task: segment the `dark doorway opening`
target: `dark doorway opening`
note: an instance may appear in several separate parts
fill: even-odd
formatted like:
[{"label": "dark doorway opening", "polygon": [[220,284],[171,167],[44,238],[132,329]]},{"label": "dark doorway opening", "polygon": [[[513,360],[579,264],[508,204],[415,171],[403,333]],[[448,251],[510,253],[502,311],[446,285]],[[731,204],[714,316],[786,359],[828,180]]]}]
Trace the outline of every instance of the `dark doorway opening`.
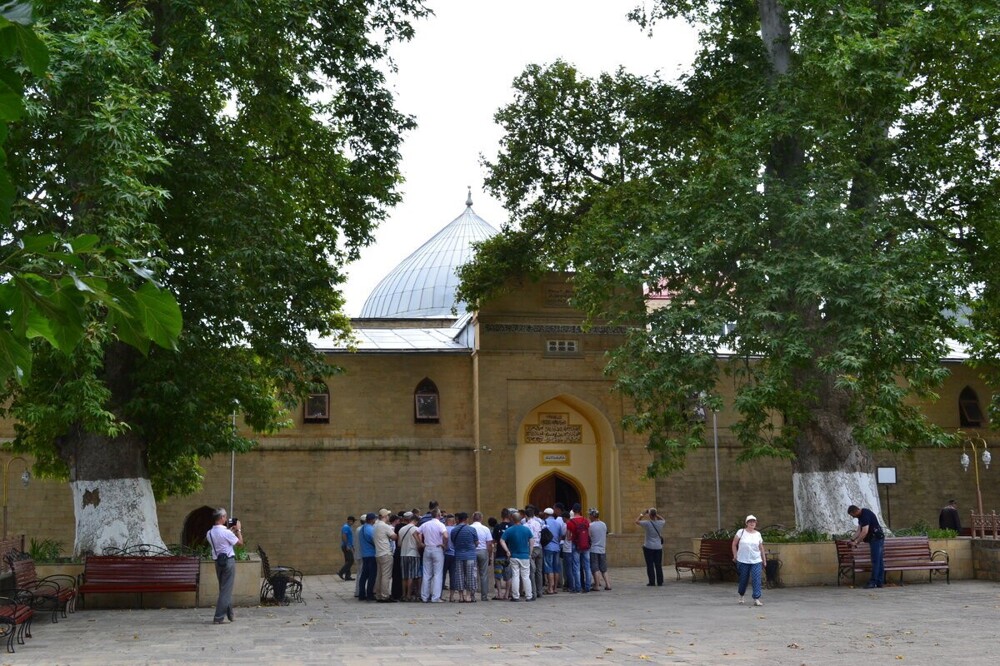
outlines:
[{"label": "dark doorway opening", "polygon": [[181,541],[182,545],[193,548],[199,548],[207,544],[206,537],[207,532],[213,527],[214,523],[213,515],[215,510],[212,507],[202,506],[189,513],[185,520],[182,532]]},{"label": "dark doorway opening", "polygon": [[582,501],[580,491],[574,481],[558,472],[554,472],[537,482],[530,492],[528,501],[540,510],[553,506],[557,502],[561,502],[568,512],[574,504]]}]

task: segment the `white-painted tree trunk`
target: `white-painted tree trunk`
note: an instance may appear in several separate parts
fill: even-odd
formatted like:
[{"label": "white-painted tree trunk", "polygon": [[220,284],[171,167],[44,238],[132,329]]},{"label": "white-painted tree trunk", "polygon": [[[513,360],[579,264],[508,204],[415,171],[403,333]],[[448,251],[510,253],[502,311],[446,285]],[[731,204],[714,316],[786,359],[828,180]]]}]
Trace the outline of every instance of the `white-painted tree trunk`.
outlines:
[{"label": "white-painted tree trunk", "polygon": [[881,515],[879,495],[875,475],[871,473],[859,472],[827,471],[823,472],[793,473],[793,495],[797,529],[811,529],[830,534],[839,534],[857,529],[857,521],[847,513],[848,507],[853,504],[862,508],[867,508],[875,513],[884,529],[887,525]]},{"label": "white-painted tree trunk", "polygon": [[74,556],[79,557],[86,554],[102,554],[104,548],[111,546],[121,548],[131,545],[146,544],[165,547],[159,531],[155,498],[149,479],[140,478],[70,481],[76,522],[76,540],[74,546]]}]

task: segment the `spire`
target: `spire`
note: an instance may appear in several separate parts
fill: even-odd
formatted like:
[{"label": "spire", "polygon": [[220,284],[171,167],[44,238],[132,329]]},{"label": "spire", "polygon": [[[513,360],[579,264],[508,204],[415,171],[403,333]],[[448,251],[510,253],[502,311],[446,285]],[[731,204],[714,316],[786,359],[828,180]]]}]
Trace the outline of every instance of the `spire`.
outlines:
[{"label": "spire", "polygon": [[467,186],[468,190],[468,194],[466,202],[466,206],[470,208],[473,204],[472,198],[471,195],[471,186]]}]

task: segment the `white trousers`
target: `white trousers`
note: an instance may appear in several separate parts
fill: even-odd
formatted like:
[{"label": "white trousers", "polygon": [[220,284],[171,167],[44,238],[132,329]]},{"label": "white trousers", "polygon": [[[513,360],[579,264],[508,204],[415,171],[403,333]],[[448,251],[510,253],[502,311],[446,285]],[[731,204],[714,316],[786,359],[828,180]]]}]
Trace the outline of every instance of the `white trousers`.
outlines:
[{"label": "white trousers", "polygon": [[512,580],[511,598],[516,600],[520,598],[520,592],[522,585],[524,590],[524,599],[532,599],[531,569],[531,563],[530,559],[523,559],[511,558]]},{"label": "white trousers", "polygon": [[424,549],[423,560],[423,575],[421,585],[421,600],[425,602],[440,600],[443,585],[444,551],[440,546],[430,546]]}]

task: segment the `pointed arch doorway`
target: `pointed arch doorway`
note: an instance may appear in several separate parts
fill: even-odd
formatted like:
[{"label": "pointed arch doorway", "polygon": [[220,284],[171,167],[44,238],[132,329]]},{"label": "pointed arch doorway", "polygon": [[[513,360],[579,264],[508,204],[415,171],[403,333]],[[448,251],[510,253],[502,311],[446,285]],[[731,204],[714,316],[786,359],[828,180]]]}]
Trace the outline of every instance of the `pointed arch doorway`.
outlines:
[{"label": "pointed arch doorway", "polygon": [[576,481],[556,471],[538,480],[531,489],[528,496],[529,502],[540,510],[553,506],[557,502],[561,502],[567,511],[576,503],[582,503],[581,493]]}]

